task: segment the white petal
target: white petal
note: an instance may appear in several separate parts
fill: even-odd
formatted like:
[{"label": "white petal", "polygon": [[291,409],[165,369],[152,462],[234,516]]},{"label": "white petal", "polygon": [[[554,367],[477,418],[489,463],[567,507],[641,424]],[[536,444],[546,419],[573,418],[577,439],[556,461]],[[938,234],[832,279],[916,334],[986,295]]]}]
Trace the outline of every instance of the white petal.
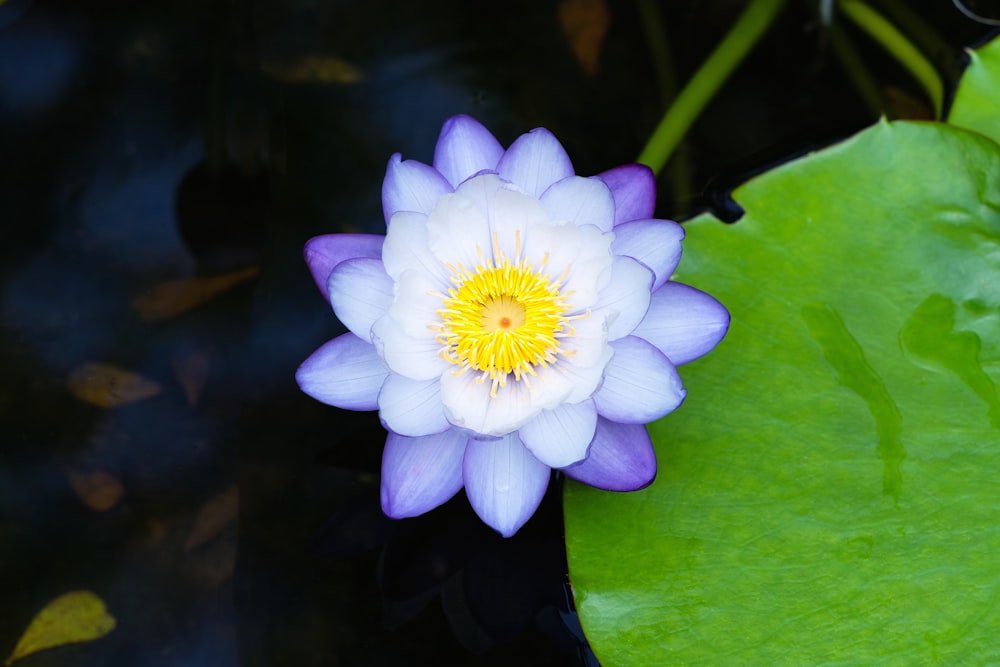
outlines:
[{"label": "white petal", "polygon": [[553,410],[544,410],[520,429],[518,434],[525,447],[540,461],[549,467],[558,468],[570,465],[586,458],[589,444],[593,440],[597,421],[597,413],[592,400],[588,400],[574,404],[564,404]]},{"label": "white petal", "polygon": [[427,223],[427,216],[420,213],[400,212],[394,215],[383,245],[381,257],[388,275],[397,281],[406,270],[416,270],[427,274],[440,284],[439,289],[446,288],[449,284],[448,280],[450,273],[430,251],[428,240]]},{"label": "white petal", "polygon": [[470,370],[457,376],[454,372],[446,372],[441,377],[441,397],[447,417],[451,423],[470,432],[491,437],[501,436],[515,431],[536,415],[542,408],[533,404],[528,392],[521,382],[509,381],[505,387],[497,387],[497,397],[491,397],[491,382],[488,377],[481,381],[482,373]]},{"label": "white petal", "polygon": [[604,371],[613,355],[613,350],[609,344],[604,344],[600,347],[596,362],[586,366],[573,363],[561,358],[558,363],[537,369],[537,374],[531,377],[529,394],[533,404],[546,409],[553,409],[562,403],[578,403],[592,396],[601,384]]},{"label": "white petal", "polygon": [[571,307],[571,312],[582,312],[597,303],[599,291],[611,277],[607,270],[612,264],[611,243],[614,235],[603,233],[593,226],[578,227],[572,224],[557,225],[534,225],[528,230],[529,240],[524,254],[535,270],[543,270],[554,282],[560,281],[560,292]]},{"label": "white petal", "polygon": [[[531,239],[525,246],[524,257],[537,270],[543,270],[555,281],[561,278],[565,281],[573,268],[573,263],[578,259],[584,244],[584,235],[581,229],[571,223],[548,224],[534,224],[525,234]],[[610,249],[610,240],[606,247]]]},{"label": "white petal", "polygon": [[669,282],[654,293],[645,318],[635,329],[635,335],[645,339],[657,347],[677,366],[699,358],[717,345],[729,329],[729,313],[723,305],[704,292],[680,283]]},{"label": "white petal", "polygon": [[469,270],[482,263],[491,249],[490,231],[486,216],[471,200],[456,194],[443,196],[435,208],[428,216],[427,223],[428,245],[436,260],[456,267],[460,265]]},{"label": "white petal", "polygon": [[620,225],[614,229],[616,237],[611,249],[615,254],[629,256],[640,262],[654,273],[655,277],[652,290],[656,290],[668,280],[676,268],[681,256],[681,242],[685,234],[683,228],[677,223],[667,220],[638,220]]},{"label": "white petal", "polygon": [[429,380],[439,377],[452,366],[438,355],[443,346],[432,338],[418,338],[407,335],[402,326],[389,314],[374,322],[371,334],[374,345],[386,364],[393,372],[414,380]]},{"label": "white petal", "polygon": [[607,347],[608,337],[607,323],[602,315],[590,313],[569,322],[571,334],[559,339],[559,350],[565,360],[570,363],[577,366],[591,366],[599,362],[605,354],[603,350]]},{"label": "white petal", "polygon": [[429,381],[415,381],[396,374],[390,374],[384,383],[378,396],[379,416],[387,430],[406,436],[422,436],[441,432],[450,427],[444,413],[440,397],[440,381],[436,378]]},{"label": "white petal", "polygon": [[674,366],[659,350],[645,340],[631,336],[610,343],[616,352],[605,370],[604,382],[594,396],[595,404],[600,415],[612,421],[630,424],[643,424],[659,419],[679,406],[684,399],[686,393]]},{"label": "white petal", "polygon": [[504,187],[495,191],[489,212],[489,219],[491,239],[495,239],[500,249],[508,259],[515,262],[526,247],[535,242],[530,235],[529,229],[536,228],[540,225],[551,225],[548,215],[538,200],[523,193]]},{"label": "white petal", "polygon": [[459,115],[448,119],[444,124],[435,148],[433,166],[456,187],[471,176],[483,170],[495,169],[504,152],[502,146],[484,126],[469,116]]},{"label": "white petal", "polygon": [[522,381],[525,387],[525,393],[534,411],[531,415],[532,419],[539,410],[546,409],[551,410],[566,402],[573,392],[576,378],[570,371],[577,370],[572,365],[563,359],[559,359],[556,363],[545,366],[535,366],[535,374]]},{"label": "white petal", "polygon": [[516,261],[518,254],[518,241],[522,247],[528,243],[528,227],[535,224],[550,224],[548,214],[537,199],[521,191],[514,185],[503,181],[495,174],[482,174],[466,181],[456,190],[456,195],[474,204],[487,221],[487,234],[488,245],[481,247],[488,257],[496,256],[494,246],[497,242],[501,250],[511,261]]},{"label": "white petal", "polygon": [[393,296],[393,281],[385,272],[382,262],[377,259],[360,258],[345,261],[338,264],[331,273],[328,286],[332,306],[336,315],[347,328],[361,339],[370,340],[371,327],[377,319],[383,315],[391,303]]},{"label": "white petal", "polygon": [[609,255],[578,261],[573,264],[571,273],[564,283],[562,292],[567,295],[567,300],[571,306],[573,313],[582,313],[599,303],[600,291],[606,287],[610,281],[613,256]]},{"label": "white petal", "polygon": [[497,171],[502,178],[517,185],[529,194],[538,197],[554,183],[575,174],[570,159],[561,145],[551,132],[542,128],[538,128],[516,139],[497,164]]},{"label": "white petal", "polygon": [[607,185],[596,177],[588,178],[574,176],[556,182],[541,195],[540,200],[551,219],[558,222],[572,222],[578,226],[587,225],[594,225],[604,232],[612,231],[615,215],[614,200]]},{"label": "white petal", "polygon": [[463,464],[463,474],[467,495],[473,508],[483,521],[492,527],[505,537],[513,535],[531,517],[543,498],[549,481],[550,469],[531,455],[514,433],[495,441],[470,441],[466,448]]},{"label": "white petal", "polygon": [[383,383],[388,375],[388,371],[372,345],[348,332],[324,344],[302,363],[296,374],[296,380],[304,393],[324,403],[345,409],[364,411],[378,409],[377,397]]},{"label": "white petal", "polygon": [[383,451],[381,485],[381,505],[386,515],[396,519],[417,516],[437,507],[451,498],[463,487],[462,467],[467,437],[451,429],[438,434],[414,438],[405,437],[390,432]]},{"label": "white petal", "polygon": [[388,226],[392,217],[398,211],[412,211],[428,214],[439,198],[453,189],[445,177],[432,167],[413,160],[402,161],[399,153],[391,155],[383,183],[382,192],[382,200],[385,220]]},{"label": "white petal", "polygon": [[443,307],[443,300],[440,291],[441,287],[425,274],[415,270],[411,270],[403,273],[395,286],[395,297],[387,312],[404,331],[406,335],[418,339],[432,339],[436,337],[442,320],[437,311]]},{"label": "white petal", "polygon": [[653,279],[652,274],[648,269],[629,257],[615,257],[612,267],[610,281],[600,292],[597,306],[591,311],[595,316],[605,318],[608,326],[608,339],[613,341],[630,334],[642,320],[648,310],[650,301],[650,287]]}]

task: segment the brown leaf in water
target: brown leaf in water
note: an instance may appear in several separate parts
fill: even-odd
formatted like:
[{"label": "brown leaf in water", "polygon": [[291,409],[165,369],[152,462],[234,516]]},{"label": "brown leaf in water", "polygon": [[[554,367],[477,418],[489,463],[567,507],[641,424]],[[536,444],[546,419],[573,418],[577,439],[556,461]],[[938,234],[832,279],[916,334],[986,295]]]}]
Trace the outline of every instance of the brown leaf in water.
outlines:
[{"label": "brown leaf in water", "polygon": [[208,542],[218,535],[228,524],[236,519],[239,506],[239,496],[237,486],[232,486],[224,492],[206,501],[197,512],[193,525],[184,544],[184,551],[189,553]]},{"label": "brown leaf in water", "polygon": [[183,390],[188,403],[193,407],[199,403],[203,389],[205,385],[211,368],[214,355],[207,349],[193,349],[183,352],[179,352],[174,355],[172,361],[173,370]]},{"label": "brown leaf in water", "polygon": [[144,322],[157,322],[172,318],[206,302],[218,295],[256,276],[259,272],[259,267],[250,267],[242,270],[215,276],[204,276],[187,279],[168,281],[159,284],[136,298],[133,305]]},{"label": "brown leaf in water", "polygon": [[349,84],[358,83],[364,78],[360,69],[344,60],[331,55],[305,55],[289,60],[271,60],[263,63],[262,70],[268,77],[284,83]]},{"label": "brown leaf in water", "polygon": [[67,378],[66,386],[79,400],[101,408],[107,409],[142,400],[158,395],[162,392],[162,387],[157,383],[144,377],[112,365],[93,362],[87,362],[73,370]]},{"label": "brown leaf in water", "polygon": [[185,573],[210,587],[216,587],[232,577],[234,572],[237,553],[236,531],[227,531],[219,538],[214,540],[207,546],[188,556],[184,566]]},{"label": "brown leaf in water", "polygon": [[5,663],[8,667],[15,661],[42,650],[67,644],[92,641],[110,633],[115,627],[116,621],[108,612],[103,601],[91,591],[81,590],[64,594],[49,602],[32,620]]},{"label": "brown leaf in water", "polygon": [[72,470],[68,470],[67,475],[70,485],[79,498],[91,509],[97,512],[105,512],[116,506],[124,495],[125,490],[123,485],[117,477],[105,471],[79,472]]},{"label": "brown leaf in water", "polygon": [[144,548],[152,550],[161,548],[169,535],[170,527],[166,520],[158,518],[149,518],[146,522],[140,543]]},{"label": "brown leaf in water", "polygon": [[934,121],[934,111],[931,105],[922,99],[914,96],[897,86],[888,85],[882,90],[891,109],[895,110],[899,119]]},{"label": "brown leaf in water", "polygon": [[610,16],[604,0],[563,0],[558,7],[559,22],[573,54],[583,71],[590,76],[596,76],[599,71],[600,55],[610,24]]}]

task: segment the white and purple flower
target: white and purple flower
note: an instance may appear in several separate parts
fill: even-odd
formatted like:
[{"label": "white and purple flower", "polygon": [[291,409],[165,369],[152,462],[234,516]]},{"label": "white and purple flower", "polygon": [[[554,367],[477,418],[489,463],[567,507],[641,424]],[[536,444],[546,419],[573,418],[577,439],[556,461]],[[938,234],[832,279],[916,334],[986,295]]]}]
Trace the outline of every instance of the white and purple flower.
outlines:
[{"label": "white and purple flower", "polygon": [[349,332],[319,347],[301,366],[296,377],[303,391],[324,403],[351,410],[377,410],[388,432],[382,463],[381,500],[385,514],[395,518],[417,516],[442,504],[463,488],[478,516],[504,536],[512,535],[533,515],[549,483],[550,468],[603,490],[628,491],[646,487],[656,475],[655,453],[644,425],[678,408],[686,394],[675,367],[704,355],[721,340],[730,324],[727,310],[711,296],[669,279],[681,256],[682,227],[671,221],[652,219],[656,187],[652,172],[642,165],[625,165],[591,178],[576,176],[565,150],[551,133],[541,128],[519,137],[506,151],[486,128],[468,116],[456,116],[444,123],[431,166],[395,155],[390,159],[382,191],[387,235],[338,234],[314,238],[306,245],[305,256],[314,278]]}]

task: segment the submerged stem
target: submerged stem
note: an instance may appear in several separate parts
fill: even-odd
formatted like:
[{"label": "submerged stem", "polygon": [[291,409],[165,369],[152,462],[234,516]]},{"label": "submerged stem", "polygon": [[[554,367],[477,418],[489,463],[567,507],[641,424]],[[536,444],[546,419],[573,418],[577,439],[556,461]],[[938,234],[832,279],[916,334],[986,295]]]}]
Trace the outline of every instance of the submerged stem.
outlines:
[{"label": "submerged stem", "polygon": [[[637,7],[649,49],[660,93],[661,110],[666,110],[677,96],[678,84],[675,67],[668,36],[658,4],[658,0],[637,0]],[[693,174],[685,143],[679,142],[674,159],[668,162],[668,178],[672,191],[672,202],[676,208],[693,190]]]},{"label": "submerged stem", "polygon": [[786,0],[753,0],[731,29],[683,89],[662,118],[636,161],[650,166],[655,173],[659,173],[681,139],[704,107],[771,24]]},{"label": "submerged stem", "polygon": [[860,0],[841,0],[840,7],[844,14],[881,45],[904,66],[923,88],[933,106],[935,117],[940,119],[943,105],[943,84],[940,76],[935,68],[913,44],[891,23],[866,4]]},{"label": "submerged stem", "polygon": [[845,72],[861,98],[874,117],[885,114],[891,119],[896,116],[892,109],[886,109],[887,105],[881,94],[876,80],[867,69],[863,60],[855,50],[850,38],[839,24],[833,24],[830,29],[831,43],[835,54]]}]

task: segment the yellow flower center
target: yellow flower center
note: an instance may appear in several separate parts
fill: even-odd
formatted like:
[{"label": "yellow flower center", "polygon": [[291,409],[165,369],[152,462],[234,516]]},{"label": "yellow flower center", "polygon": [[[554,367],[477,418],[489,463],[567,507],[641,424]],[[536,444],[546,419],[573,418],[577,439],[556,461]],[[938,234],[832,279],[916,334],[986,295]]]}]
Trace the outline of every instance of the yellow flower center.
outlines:
[{"label": "yellow flower center", "polygon": [[492,381],[491,395],[495,398],[498,387],[506,386],[509,374],[518,382],[536,373],[535,367],[548,365],[556,361],[561,338],[573,334],[568,322],[575,317],[565,315],[571,308],[560,295],[559,288],[565,274],[555,281],[520,258],[514,263],[504,256],[494,238],[494,258],[486,259],[472,270],[451,266],[453,286],[443,298],[443,306],[437,313],[443,322],[437,328],[437,341],[443,345],[442,358],[459,367],[459,373],[472,369],[481,373],[480,383],[488,378]]}]

